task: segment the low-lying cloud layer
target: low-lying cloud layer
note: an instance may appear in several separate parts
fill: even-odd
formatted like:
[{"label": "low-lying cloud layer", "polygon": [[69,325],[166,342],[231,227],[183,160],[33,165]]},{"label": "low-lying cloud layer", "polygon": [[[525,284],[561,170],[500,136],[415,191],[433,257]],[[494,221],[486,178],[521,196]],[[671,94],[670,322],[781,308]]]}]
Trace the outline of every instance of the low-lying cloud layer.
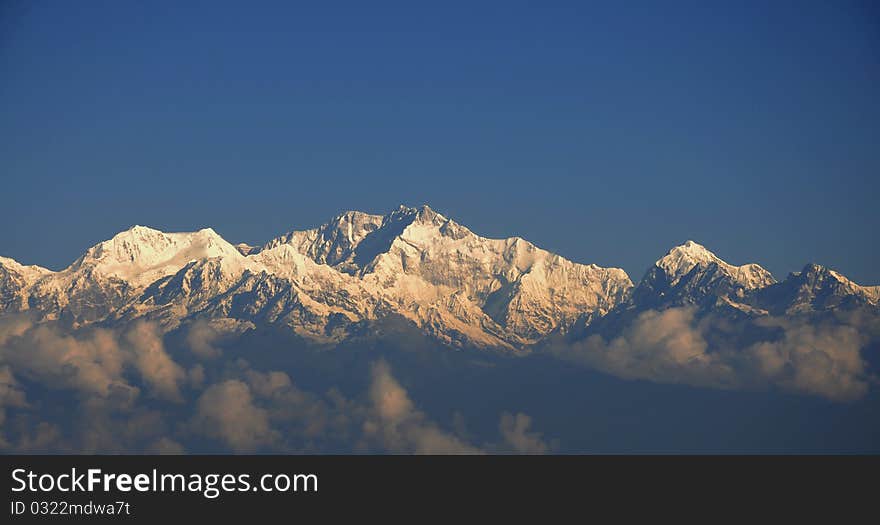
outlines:
[{"label": "low-lying cloud layer", "polygon": [[33,323],[23,316],[0,319],[0,449],[10,451],[183,453],[188,451],[273,452],[362,452],[478,454],[485,451],[519,453],[545,453],[550,449],[539,434],[530,430],[531,418],[523,414],[500,414],[499,441],[479,444],[469,442],[457,430],[444,428],[421,410],[393,374],[389,364],[380,359],[363,372],[371,377],[364,395],[348,398],[335,388],[320,394],[299,389],[285,370],[257,370],[245,359],[218,359],[223,353],[216,345],[219,335],[208,325],[194,324],[184,338],[186,349],[175,361],[156,326],[142,321],[118,331],[98,328],[70,330],[51,323]]},{"label": "low-lying cloud layer", "polygon": [[387,450],[418,453],[463,454],[480,453],[479,449],[463,441],[454,435],[442,430],[423,413],[417,409],[405,390],[392,375],[387,362],[379,361],[372,366],[372,381],[369,394],[370,401],[363,426],[365,438],[374,441]]},{"label": "low-lying cloud layer", "polygon": [[132,378],[139,379],[153,397],[170,401],[180,401],[180,384],[184,378],[184,372],[165,351],[161,336],[153,325],[141,322],[120,333],[115,331],[97,328],[74,334],[63,332],[56,325],[44,324],[31,325],[20,319],[8,323],[0,339],[0,360],[18,374],[53,388],[69,389],[86,395],[104,398],[117,397],[132,398],[137,396],[142,389],[131,382]]},{"label": "low-lying cloud layer", "polygon": [[[204,322],[182,328],[172,345],[155,324],[140,321],[119,329],[91,328],[70,329],[52,321],[36,323],[24,316],[0,316],[0,450],[23,452],[145,452],[156,453],[221,452],[448,453],[452,454],[507,453],[542,454],[556,449],[533,426],[530,415],[500,411],[487,416],[498,424],[476,421],[486,437],[495,428],[494,437],[477,439],[467,431],[462,414],[454,414],[449,423],[425,410],[395,374],[391,364],[380,358],[346,371],[347,376],[362,374],[361,386],[344,394],[341,387],[303,389],[293,378],[300,372],[287,366],[285,357],[271,351],[275,364],[259,366],[255,352],[236,352],[236,336]],[[875,380],[864,357],[865,346],[880,338],[880,324],[875,316],[841,315],[819,319],[768,316],[750,320],[698,315],[691,307],[642,312],[611,337],[596,335],[548,349],[552,355],[622,378],[726,389],[766,390],[775,388],[837,401],[851,401],[864,397]]]},{"label": "low-lying cloud layer", "polygon": [[874,380],[861,353],[876,327],[871,322],[855,315],[823,321],[794,318],[766,317],[732,326],[732,321],[712,316],[698,318],[693,308],[673,308],[661,311],[648,311],[641,314],[614,337],[607,339],[595,334],[571,345],[557,345],[550,350],[553,354],[622,378],[730,389],[757,389],[776,387],[795,392],[825,397],[837,401],[848,401],[863,397]]}]

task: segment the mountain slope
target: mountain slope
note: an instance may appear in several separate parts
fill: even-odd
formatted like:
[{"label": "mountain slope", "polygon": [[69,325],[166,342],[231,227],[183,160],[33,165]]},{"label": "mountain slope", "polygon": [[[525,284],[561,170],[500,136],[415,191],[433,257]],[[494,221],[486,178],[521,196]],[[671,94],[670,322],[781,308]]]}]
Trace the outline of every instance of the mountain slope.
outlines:
[{"label": "mountain slope", "polygon": [[233,246],[209,228],[189,233],[167,233],[137,225],[93,247],[60,273],[23,267],[11,260],[2,260],[2,301],[4,311],[30,310],[46,318],[64,318],[78,324],[148,318],[158,320],[168,329],[196,319],[232,318],[242,322],[283,323],[299,334],[323,341],[343,339],[361,325],[395,314],[409,320],[429,335],[449,345],[518,349],[557,329],[565,328],[586,311],[600,317],[625,299],[633,285],[623,270],[574,263],[519,238],[486,239],[425,206],[418,208],[401,207],[383,216],[354,211],[343,213],[327,224],[311,230],[293,231],[256,248],[244,245]]},{"label": "mountain slope", "polygon": [[210,228],[188,233],[167,233],[137,225],[93,247],[59,273],[0,257],[0,312],[29,311],[41,318],[66,320],[75,324],[124,322],[142,318],[156,320],[167,330],[199,320],[239,327],[267,324],[283,326],[313,341],[331,343],[362,335],[390,318],[406,320],[427,335],[449,346],[523,350],[553,334],[626,324],[644,311],[684,307],[739,316],[790,315],[863,306],[877,308],[880,287],[861,287],[832,270],[812,264],[778,284],[759,264],[731,265],[692,240],[675,247],[655,263],[635,289],[624,270],[575,263],[520,238],[492,239],[483,237],[426,206],[411,208],[402,206],[385,215],[348,211],[317,228],[287,233],[259,247],[230,244]]},{"label": "mountain slope", "polygon": [[64,271],[70,273],[93,271],[105,276],[118,278],[136,287],[150,284],[161,278],[174,274],[191,261],[215,258],[221,258],[244,269],[247,265],[245,257],[233,246],[215,232],[209,228],[190,233],[167,233],[141,226],[136,226],[118,234],[111,239],[95,245]]},{"label": "mountain slope", "polygon": [[0,257],[0,311],[11,310],[15,311],[27,308],[29,293],[29,287],[41,278],[52,273],[50,270],[37,266],[25,266],[12,259]]},{"label": "mountain slope", "polygon": [[510,332],[519,344],[532,341],[557,328],[571,323],[585,311],[603,315],[625,298],[632,284],[625,272],[619,269],[577,264],[543,250],[520,238],[489,239],[476,235],[468,229],[426,206],[411,208],[401,207],[383,217],[348,211],[316,230],[290,233],[267,244],[264,250],[287,244],[319,263],[326,263],[341,272],[359,277],[369,289],[378,290],[426,323],[436,309],[459,312],[457,317],[470,324],[485,324],[492,330]]},{"label": "mountain slope", "polygon": [[653,265],[633,292],[632,303],[642,309],[692,305],[707,308],[723,305],[740,309],[750,309],[747,298],[753,291],[772,285],[776,282],[769,272],[757,264],[748,264],[737,266],[729,264],[701,245],[693,241],[689,241],[675,247]]},{"label": "mountain slope", "polygon": [[780,315],[790,315],[814,311],[826,311],[841,308],[854,308],[862,306],[877,306],[880,301],[880,286],[860,286],[834,270],[815,264],[807,264],[802,271],[790,274],[784,282],[758,291],[754,302],[772,313]]}]

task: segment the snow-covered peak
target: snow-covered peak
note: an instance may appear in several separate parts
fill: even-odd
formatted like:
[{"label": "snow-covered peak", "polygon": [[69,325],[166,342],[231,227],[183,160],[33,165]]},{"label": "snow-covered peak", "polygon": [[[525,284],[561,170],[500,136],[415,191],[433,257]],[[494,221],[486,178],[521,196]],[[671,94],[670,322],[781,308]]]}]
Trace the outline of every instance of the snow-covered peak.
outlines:
[{"label": "snow-covered peak", "polygon": [[[491,330],[509,331],[512,337],[531,339],[571,322],[584,312],[605,313],[623,300],[633,284],[623,270],[574,263],[537,247],[521,238],[493,239],[481,237],[426,205],[415,207],[401,205],[382,216],[351,210],[312,230],[291,232],[268,243],[259,252],[249,254],[248,259],[261,263],[270,273],[293,279],[305,289],[311,289],[308,281],[321,282],[322,286],[346,289],[350,296],[365,295],[382,298],[397,306],[405,316],[415,316],[419,323],[437,323],[430,312],[455,306],[455,316],[464,315],[469,323],[494,325]],[[301,254],[319,266],[312,266],[293,252]]]},{"label": "snow-covered peak", "polygon": [[401,204],[398,209],[390,213],[387,217],[404,218],[426,223],[431,223],[442,224],[449,220],[444,216],[431,208],[426,204],[416,207],[411,207]]},{"label": "snow-covered peak", "polygon": [[803,282],[805,287],[813,293],[817,290],[825,288],[838,295],[858,295],[874,305],[880,303],[880,286],[861,286],[840,273],[824,266],[816,264],[808,264],[801,272],[793,273],[792,277]]},{"label": "snow-covered peak", "polygon": [[24,265],[13,259],[0,256],[0,266],[8,271],[12,271],[19,275],[27,282],[31,282],[43,276],[54,273],[50,270],[36,265]]},{"label": "snow-covered peak", "polygon": [[684,243],[671,249],[665,256],[654,264],[665,272],[669,285],[674,285],[684,276],[688,274],[697,266],[704,267],[714,264],[724,273],[737,281],[748,289],[759,288],[771,284],[775,281],[770,273],[759,265],[751,263],[739,266],[732,265],[723,260],[699,243],[689,240]]},{"label": "snow-covered peak", "polygon": [[463,229],[426,205],[415,207],[400,205],[389,213],[381,215],[352,210],[341,213],[326,223],[314,229],[289,232],[268,242],[258,250],[251,251],[248,255],[253,255],[261,251],[271,250],[283,244],[288,244],[317,263],[332,266],[340,271],[352,274],[361,270],[372,262],[374,258],[389,249],[394,239],[402,235],[410,225],[421,225],[435,228],[444,227],[457,230]]},{"label": "snow-covered peak", "polygon": [[623,270],[575,263],[544,250],[520,238],[492,239],[480,236],[426,206],[418,208],[400,208],[386,216],[375,242],[364,241],[356,253],[365,264],[358,264],[362,278],[381,286],[407,301],[424,302],[428,296],[447,296],[453,292],[480,309],[502,328],[526,339],[539,337],[562,325],[567,325],[584,312],[604,313],[618,304],[633,285]]},{"label": "snow-covered peak", "polygon": [[355,248],[370,234],[381,227],[383,220],[383,216],[356,211],[347,211],[331,219],[328,223],[313,229],[300,231],[291,231],[270,241],[258,250],[254,250],[249,254],[254,255],[261,251],[271,250],[286,244],[293,246],[296,250],[318,263],[334,266],[350,258]]},{"label": "snow-covered peak", "polygon": [[210,227],[195,232],[177,233],[166,233],[152,228],[136,225],[91,248],[65,271],[74,272],[84,269],[93,269],[104,275],[120,278],[136,286],[145,286],[160,278],[175,273],[191,261],[219,257],[244,265],[244,256]]},{"label": "snow-covered peak", "polygon": [[210,228],[188,233],[169,233],[138,225],[92,247],[65,271],[53,272],[0,257],[0,311],[36,310],[49,319],[67,315],[78,322],[93,322],[108,318],[131,319],[154,316],[170,327],[199,316],[234,318],[242,322],[284,322],[300,334],[320,338],[341,338],[364,328],[357,323],[382,319],[391,314],[405,318],[441,341],[514,348],[533,343],[555,331],[566,332],[580,319],[590,323],[616,310],[692,305],[704,308],[732,308],[755,315],[778,311],[806,311],[879,302],[880,287],[861,287],[834,271],[813,264],[776,286],[771,274],[756,264],[733,266],[693,240],[673,248],[651,268],[637,289],[623,270],[573,262],[518,237],[495,239],[483,237],[425,205],[417,207],[400,206],[383,215],[345,211],[318,228],[288,233],[258,248],[243,244],[233,246]]},{"label": "snow-covered peak", "polygon": [[718,263],[727,264],[704,246],[691,240],[689,240],[684,243],[671,249],[664,257],[658,260],[655,264],[666,272],[667,275],[676,279],[688,273],[695,266],[702,264]]}]

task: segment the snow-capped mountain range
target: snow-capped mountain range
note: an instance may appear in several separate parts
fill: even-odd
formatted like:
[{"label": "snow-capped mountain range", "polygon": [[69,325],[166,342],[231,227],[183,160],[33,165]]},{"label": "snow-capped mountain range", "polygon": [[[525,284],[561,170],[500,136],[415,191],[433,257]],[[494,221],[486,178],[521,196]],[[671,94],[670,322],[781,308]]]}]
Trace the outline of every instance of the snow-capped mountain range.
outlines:
[{"label": "snow-capped mountain range", "polygon": [[231,244],[209,228],[189,233],[166,233],[138,225],[94,246],[65,269],[58,272],[0,257],[0,312],[29,312],[41,318],[65,320],[76,325],[114,323],[143,318],[156,321],[169,330],[200,319],[235,331],[260,324],[283,325],[299,335],[323,344],[339,341],[383,318],[398,316],[411,322],[427,335],[449,345],[522,350],[553,333],[564,333],[575,325],[586,326],[614,311],[654,309],[691,305],[702,310],[724,310],[748,316],[789,315],[851,307],[879,308],[880,286],[859,286],[835,271],[813,264],[779,282],[758,264],[730,265],[693,240],[675,247],[651,267],[637,286],[622,269],[572,262],[520,238],[487,239],[426,206],[412,208],[403,206],[383,216],[349,211],[314,229],[286,233],[258,247]]}]

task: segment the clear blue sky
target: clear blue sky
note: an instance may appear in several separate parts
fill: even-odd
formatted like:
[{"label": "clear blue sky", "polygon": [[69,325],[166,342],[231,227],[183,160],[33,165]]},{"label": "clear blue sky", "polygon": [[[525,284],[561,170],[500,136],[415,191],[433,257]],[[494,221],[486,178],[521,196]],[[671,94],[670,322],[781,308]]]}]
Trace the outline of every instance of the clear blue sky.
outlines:
[{"label": "clear blue sky", "polygon": [[0,254],[55,268],[65,266],[92,244],[136,223],[174,231],[211,226],[231,242],[259,243],[292,228],[313,227],[346,208],[382,212],[398,205],[426,203],[486,236],[519,235],[577,261],[624,267],[636,279],[671,246],[692,237],[733,263],[761,262],[780,279],[810,260],[829,265],[865,284],[880,283],[880,193],[880,10],[871,2],[461,2],[298,2],[4,1],[0,5],[0,170],[4,224],[0,231]]}]

